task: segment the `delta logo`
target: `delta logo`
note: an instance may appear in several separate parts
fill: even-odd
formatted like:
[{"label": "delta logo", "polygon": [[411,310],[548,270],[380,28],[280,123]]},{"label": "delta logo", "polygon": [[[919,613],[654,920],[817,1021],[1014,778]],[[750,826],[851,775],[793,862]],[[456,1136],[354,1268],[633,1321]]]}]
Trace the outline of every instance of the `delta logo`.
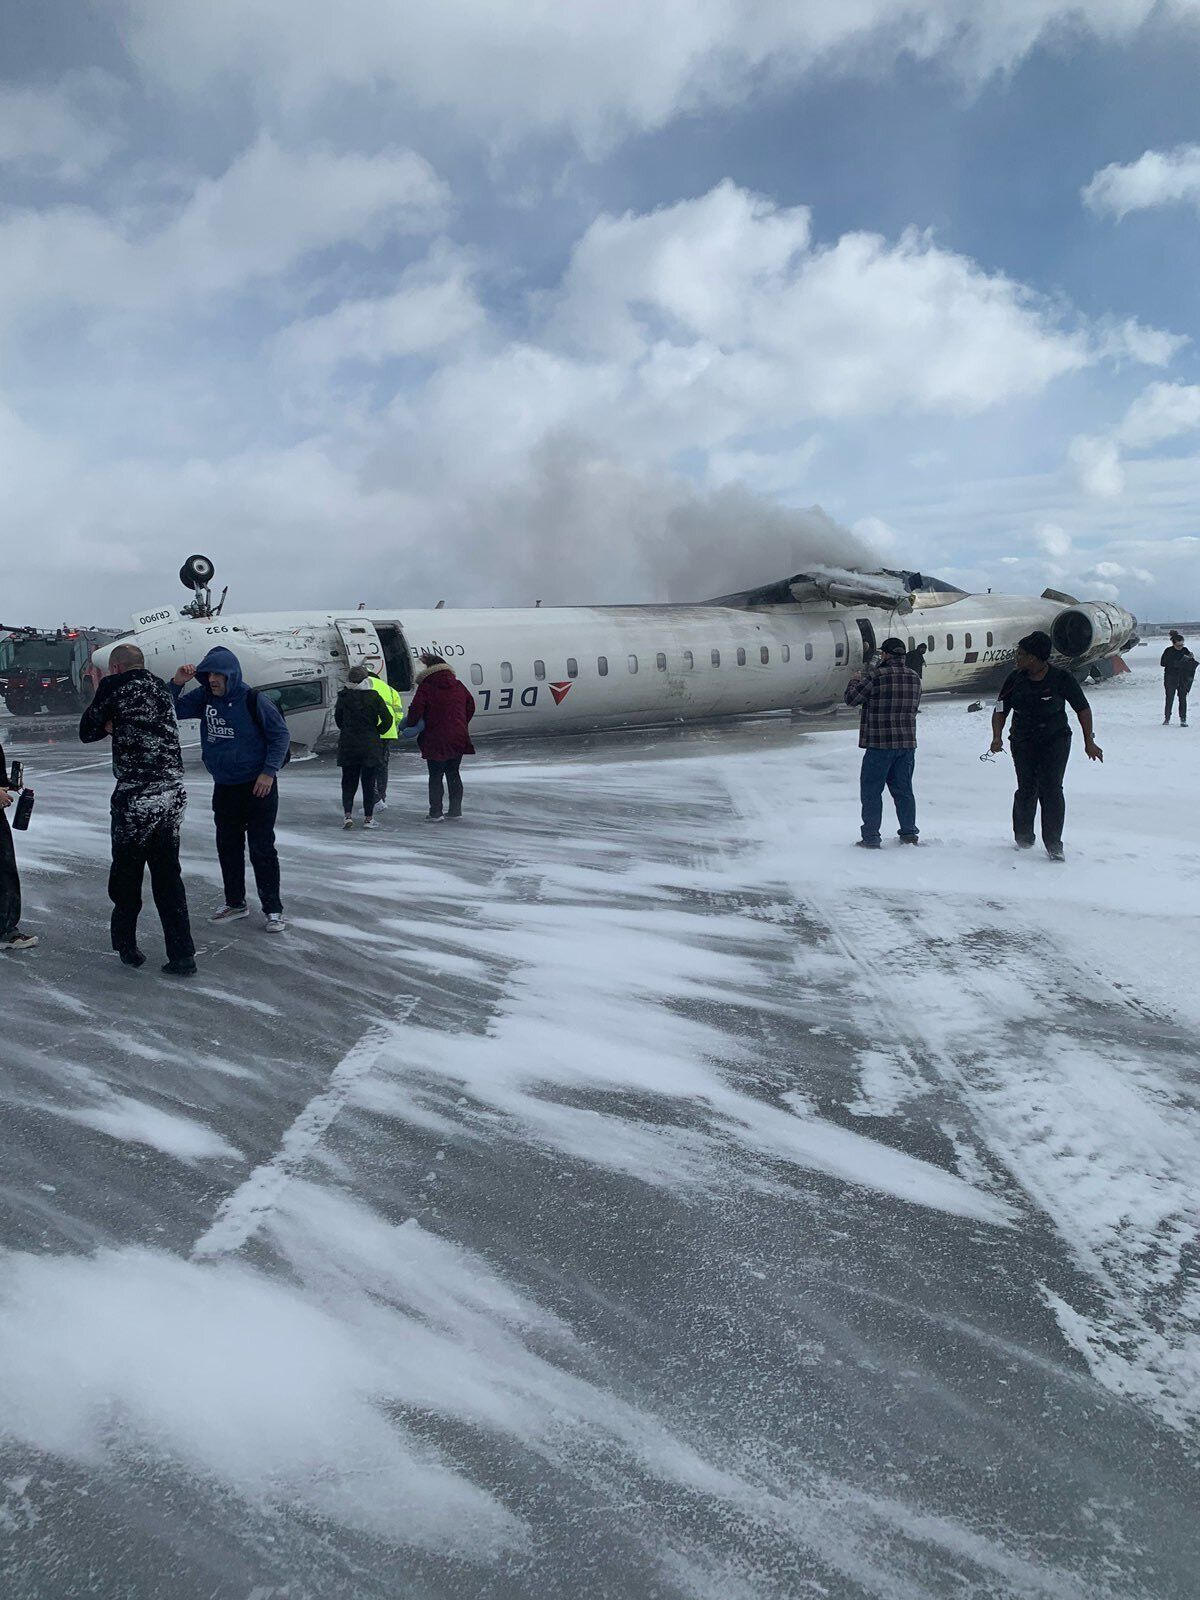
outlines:
[{"label": "delta logo", "polygon": [[573,685],[573,681],[561,681],[559,682],[552,682],[548,685],[556,706],[561,704]]}]

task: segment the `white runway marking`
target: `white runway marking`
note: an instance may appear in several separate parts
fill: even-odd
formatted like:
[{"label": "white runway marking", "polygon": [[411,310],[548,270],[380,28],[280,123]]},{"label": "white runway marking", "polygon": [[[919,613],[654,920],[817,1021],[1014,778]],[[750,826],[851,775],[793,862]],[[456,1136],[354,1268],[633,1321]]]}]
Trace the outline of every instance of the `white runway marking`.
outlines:
[{"label": "white runway marking", "polygon": [[253,1237],[277,1204],[285,1185],[316,1147],[341,1112],[353,1088],[372,1071],[383,1047],[394,1040],[418,1003],[414,996],[403,1002],[394,1021],[375,1023],[338,1063],[325,1090],[306,1105],[288,1129],[275,1156],[261,1165],[222,1203],[212,1224],[192,1248],[192,1260],[207,1259],[235,1253]]}]

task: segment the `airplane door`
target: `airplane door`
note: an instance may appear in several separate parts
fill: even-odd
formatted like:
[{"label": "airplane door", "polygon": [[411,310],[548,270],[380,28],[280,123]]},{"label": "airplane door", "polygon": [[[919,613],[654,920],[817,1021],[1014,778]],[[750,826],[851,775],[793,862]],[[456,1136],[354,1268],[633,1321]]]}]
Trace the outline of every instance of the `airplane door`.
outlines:
[{"label": "airplane door", "polygon": [[362,617],[335,619],[335,627],[346,652],[348,669],[363,664],[373,676],[384,676],[385,658],[382,643],[373,623]]},{"label": "airplane door", "polygon": [[850,651],[848,634],[844,622],[839,618],[831,618],[828,623],[833,637],[834,655],[834,671],[836,675],[848,669],[850,662]]}]

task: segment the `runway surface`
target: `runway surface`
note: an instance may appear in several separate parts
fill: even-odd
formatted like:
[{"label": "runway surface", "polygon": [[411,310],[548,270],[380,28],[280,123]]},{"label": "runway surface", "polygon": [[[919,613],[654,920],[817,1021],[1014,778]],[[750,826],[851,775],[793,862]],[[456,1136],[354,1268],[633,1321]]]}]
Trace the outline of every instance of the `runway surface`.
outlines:
[{"label": "runway surface", "polygon": [[1195,1597],[1200,1560],[1197,985],[1197,729],[1161,728],[1157,674],[1146,670],[1093,695],[1104,767],[1071,757],[1066,866],[1011,849],[1011,764],[982,762],[987,720],[948,700],[922,711],[917,776],[923,849],[854,850],[858,753],[852,723],[751,725],[492,749],[469,764],[465,822],[423,825],[423,767],[398,756],[379,832],[340,832],[336,768],[321,760],[285,770],[280,836],[288,933],[269,937],[259,916],[213,929],[203,920],[218,901],[206,778],[190,754],[185,869],[201,951],[192,982],[166,980],[153,908],[143,915],[147,968],[126,970],[107,949],[107,768],[95,749],[0,729],[39,792],[33,828],[18,843],[36,952],[0,958],[5,1050],[0,1068],[0,1571],[10,1600],[328,1600],[359,1597],[771,1600],[796,1597]]}]

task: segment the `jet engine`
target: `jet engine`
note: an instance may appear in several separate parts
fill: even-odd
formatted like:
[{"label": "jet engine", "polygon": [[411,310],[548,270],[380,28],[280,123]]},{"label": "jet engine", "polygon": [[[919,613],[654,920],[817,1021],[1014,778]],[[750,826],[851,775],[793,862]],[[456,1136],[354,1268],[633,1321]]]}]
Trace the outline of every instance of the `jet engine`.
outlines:
[{"label": "jet engine", "polygon": [[1104,602],[1079,602],[1062,611],[1054,618],[1050,632],[1055,651],[1074,665],[1081,665],[1118,652],[1136,633],[1136,620],[1120,607]]}]

